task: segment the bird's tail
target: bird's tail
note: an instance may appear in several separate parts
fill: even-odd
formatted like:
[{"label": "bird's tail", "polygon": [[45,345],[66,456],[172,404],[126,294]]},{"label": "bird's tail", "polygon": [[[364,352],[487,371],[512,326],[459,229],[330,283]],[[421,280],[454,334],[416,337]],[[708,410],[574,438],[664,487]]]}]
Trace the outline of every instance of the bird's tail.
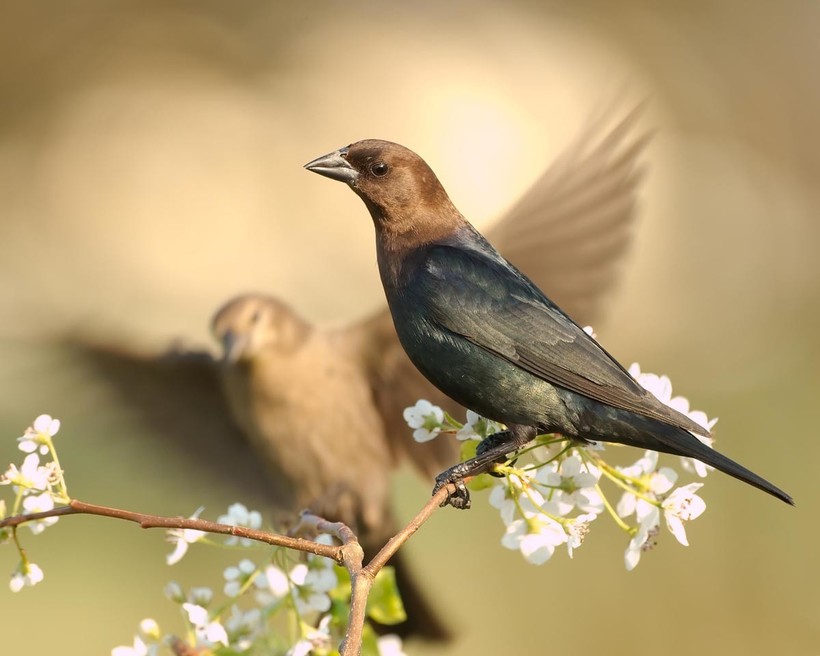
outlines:
[{"label": "bird's tail", "polygon": [[[401,549],[391,557],[388,564],[394,568],[398,587],[407,618],[404,622],[393,625],[376,625],[376,629],[380,634],[393,633],[403,638],[415,638],[435,642],[447,642],[453,638],[453,633],[431,602],[429,591],[425,589],[424,581],[414,569],[409,566]],[[384,544],[388,538],[381,539],[371,535],[362,544],[367,559],[372,558]],[[384,534],[390,537],[397,531],[388,529]],[[392,527],[393,522],[388,520],[387,525]]]},{"label": "bird's tail", "polygon": [[419,584],[420,580],[417,574],[412,573],[400,551],[391,558],[390,564],[395,568],[397,583],[408,620],[396,627],[389,627],[403,637],[414,636],[437,642],[445,642],[451,640],[453,636],[452,632],[432,606],[429,600],[429,592],[422,589]]},{"label": "bird's tail", "polygon": [[652,427],[638,439],[622,440],[626,443],[636,446],[655,450],[675,455],[694,458],[702,462],[774,496],[791,505],[795,505],[791,496],[773,484],[702,442],[690,433],[684,429],[652,420],[648,420]]}]

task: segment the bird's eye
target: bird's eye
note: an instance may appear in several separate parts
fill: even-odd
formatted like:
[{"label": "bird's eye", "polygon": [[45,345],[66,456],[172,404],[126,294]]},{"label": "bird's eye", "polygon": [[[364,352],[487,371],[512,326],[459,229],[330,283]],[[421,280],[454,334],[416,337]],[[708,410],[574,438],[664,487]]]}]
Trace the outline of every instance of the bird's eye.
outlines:
[{"label": "bird's eye", "polygon": [[385,175],[388,171],[388,165],[383,162],[379,161],[374,163],[370,165],[370,171],[373,175],[377,177],[381,177]]}]

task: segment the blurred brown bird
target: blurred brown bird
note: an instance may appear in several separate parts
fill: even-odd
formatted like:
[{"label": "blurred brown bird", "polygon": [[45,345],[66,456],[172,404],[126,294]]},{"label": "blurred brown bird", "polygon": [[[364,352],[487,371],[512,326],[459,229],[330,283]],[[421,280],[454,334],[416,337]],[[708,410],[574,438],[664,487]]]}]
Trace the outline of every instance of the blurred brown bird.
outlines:
[{"label": "blurred brown bird", "polygon": [[[152,430],[225,476],[234,475],[245,483],[272,489],[277,508],[293,512],[307,507],[330,519],[344,521],[357,530],[366,554],[373,555],[397,530],[389,499],[389,471],[408,459],[428,480],[458,458],[453,439],[416,444],[402,418],[403,409],[423,397],[457,415],[461,410],[419,374],[401,348],[387,308],[361,322],[339,329],[324,329],[311,325],[278,299],[256,294],[231,299],[213,318],[213,331],[224,350],[219,360],[205,352],[179,351],[161,356],[128,352],[87,340],[73,340],[89,362],[121,391],[124,401],[137,407],[152,425]],[[550,287],[557,301],[581,323],[592,323],[605,293],[614,284],[620,259],[629,243],[641,170],[638,161],[648,137],[632,135],[639,112],[634,110],[607,131],[607,121],[595,122],[545,173],[490,232],[499,249],[537,283]],[[398,632],[442,639],[449,634],[401,566],[396,567],[409,621]],[[243,467],[242,436],[268,473],[262,482],[253,473],[256,463]],[[228,434],[240,438],[229,456],[224,452]]]}]

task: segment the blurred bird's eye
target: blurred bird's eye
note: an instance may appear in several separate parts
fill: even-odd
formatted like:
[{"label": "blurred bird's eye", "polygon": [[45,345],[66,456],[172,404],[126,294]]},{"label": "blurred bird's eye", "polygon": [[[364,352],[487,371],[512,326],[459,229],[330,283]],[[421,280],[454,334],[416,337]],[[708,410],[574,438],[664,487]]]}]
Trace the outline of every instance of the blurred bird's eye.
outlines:
[{"label": "blurred bird's eye", "polygon": [[375,162],[370,167],[370,172],[375,176],[380,177],[385,175],[388,171],[388,166],[383,162]]}]

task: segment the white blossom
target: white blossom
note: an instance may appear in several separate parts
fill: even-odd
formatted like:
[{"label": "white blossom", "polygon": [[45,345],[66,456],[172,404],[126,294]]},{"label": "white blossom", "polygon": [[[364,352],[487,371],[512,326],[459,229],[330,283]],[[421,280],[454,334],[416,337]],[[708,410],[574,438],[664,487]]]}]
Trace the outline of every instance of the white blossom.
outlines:
[{"label": "white blossom", "polygon": [[594,488],[600,477],[600,471],[595,467],[585,465],[579,455],[574,454],[561,461],[556,460],[540,468],[536,476],[537,480],[546,487],[551,488],[546,496],[555,509],[557,514],[563,516],[567,514],[577,507],[584,512],[600,513],[604,507],[603,500]]},{"label": "white blossom", "polygon": [[500,512],[502,521],[506,527],[513,521],[516,510],[515,500],[510,494],[511,488],[504,483],[499,483],[492,488],[488,498],[488,501],[491,506],[497,508]]},{"label": "white blossom", "polygon": [[299,641],[286,652],[286,656],[309,656],[316,646],[313,641],[306,638]]},{"label": "white blossom", "polygon": [[544,515],[532,515],[524,519],[517,519],[507,526],[507,530],[502,538],[502,546],[512,550],[520,550],[525,559],[533,564],[542,564],[551,558],[557,546],[567,542],[568,537],[562,526],[556,521]]},{"label": "white blossom", "polygon": [[223,574],[226,581],[224,588],[224,592],[227,596],[232,597],[238,596],[242,588],[251,576],[255,574],[256,570],[256,565],[251,561],[247,559],[243,559],[237,566],[231,566],[225,569]]},{"label": "white blossom", "polygon": [[403,650],[402,640],[398,635],[392,634],[387,634],[378,638],[377,644],[379,656],[407,656]]},{"label": "white blossom", "polygon": [[[46,491],[38,495],[28,495],[23,499],[22,504],[24,510],[24,514],[31,514],[50,511],[54,508],[54,500],[51,494]],[[56,523],[60,517],[46,517],[35,521],[27,522],[27,526],[35,535],[41,533],[48,527]]]},{"label": "white blossom", "polygon": [[181,603],[185,601],[185,596],[179,584],[175,581],[171,581],[164,588],[163,592],[168,599],[176,603]]},{"label": "white blossom", "polygon": [[139,629],[142,634],[154,640],[159,640],[160,636],[160,631],[158,623],[151,618],[144,618],[139,625]]},{"label": "white blossom", "polygon": [[494,434],[503,430],[503,426],[497,422],[485,418],[471,410],[466,410],[466,423],[456,432],[456,439],[463,441],[468,439],[479,441],[490,435]]},{"label": "white blossom", "polygon": [[[709,419],[705,413],[699,410],[691,410],[689,400],[682,396],[672,396],[672,387],[670,379],[666,375],[660,376],[654,374],[641,372],[639,364],[634,362],[629,369],[629,373],[636,379],[639,384],[652,393],[664,404],[686,416],[709,432],[717,422],[717,418]],[[686,457],[681,457],[682,465],[685,471],[696,474],[701,477],[705,477],[711,467],[694,458]],[[694,434],[701,442],[710,447],[714,442],[713,438]]]},{"label": "white blossom", "polygon": [[111,656],[153,656],[158,653],[157,651],[158,645],[150,645],[143,640],[140,636],[134,636],[133,646],[118,646],[112,649]]},{"label": "white blossom", "polygon": [[331,588],[325,588],[326,581],[319,577],[312,577],[307,565],[299,563],[289,572],[289,577],[295,585],[291,590],[298,614],[303,615],[313,611],[324,612],[330,610],[331,600],[327,593]]},{"label": "white blossom", "polygon": [[187,598],[188,602],[195,605],[206,607],[210,604],[213,599],[213,591],[211,588],[204,586],[190,588]]},{"label": "white blossom", "polygon": [[[169,566],[175,564],[180,561],[187,552],[188,546],[200,540],[206,535],[205,531],[190,529],[169,529],[167,532],[167,540],[174,545],[174,550],[166,556],[166,561]],[[196,519],[205,507],[201,507],[189,518]]]},{"label": "white blossom", "polygon": [[32,453],[39,449],[40,455],[45,455],[49,452],[48,441],[59,431],[60,425],[60,421],[44,414],[37,417],[32,426],[25,430],[24,435],[18,438],[18,448],[27,453]]},{"label": "white blossom", "polygon": [[[645,451],[644,455],[634,464],[630,466],[617,468],[621,473],[645,486],[645,492],[651,497],[656,499],[670,490],[676,481],[678,476],[677,472],[668,467],[657,469],[658,461],[658,453],[654,451]],[[649,501],[630,492],[624,492],[617,505],[616,510],[620,517],[627,517],[634,513],[640,523],[644,518],[655,506]]]},{"label": "white blossom", "polygon": [[540,442],[529,451],[534,461],[540,464],[550,463],[562,455],[565,449],[566,445],[564,441],[550,441],[546,443]]},{"label": "white blossom", "polygon": [[21,562],[13,573],[9,583],[10,590],[17,593],[25,587],[32,587],[44,579],[44,574],[41,568],[36,564],[29,562]]},{"label": "white blossom", "polygon": [[306,577],[304,584],[316,591],[327,592],[334,589],[338,584],[338,578],[333,567],[332,561],[326,559],[329,566],[317,567],[310,567]]},{"label": "white blossom", "polygon": [[630,541],[625,553],[625,565],[627,570],[630,571],[636,567],[643,553],[651,549],[655,546],[655,540],[659,530],[657,521],[658,515],[657,508],[655,508],[655,514],[649,513],[644,521],[639,524],[637,531]]},{"label": "white blossom", "polygon": [[572,558],[574,550],[580,546],[584,541],[589,530],[589,524],[597,518],[597,514],[591,513],[585,513],[568,521],[565,527],[568,537],[567,544],[569,557]]},{"label": "white blossom", "polygon": [[435,438],[441,431],[444,418],[444,411],[439,407],[434,405],[426,400],[422,399],[417,401],[414,406],[406,408],[403,412],[404,419],[410,428],[414,429],[413,436],[416,441],[421,442],[426,442]]},{"label": "white blossom", "polygon": [[667,528],[682,545],[689,546],[684,526],[684,522],[696,519],[705,511],[706,505],[705,501],[695,493],[704,484],[700,483],[691,483],[691,484],[677,488],[664,500],[662,507]]},{"label": "white blossom", "polygon": [[255,596],[257,602],[261,605],[266,606],[279,601],[288,595],[290,588],[290,581],[288,575],[281,569],[273,565],[268,565],[254,580],[254,584],[258,591]]},{"label": "white blossom", "polygon": [[[260,512],[255,510],[250,510],[243,504],[238,502],[229,506],[227,514],[221,515],[217,520],[218,523],[248,528],[256,530],[260,529],[262,525],[262,516]],[[227,536],[225,540],[226,545],[240,544],[245,547],[252,545],[254,541],[247,538],[240,538],[236,536]]]},{"label": "white blossom", "polygon": [[540,491],[533,486],[535,479],[535,469],[530,468],[518,470],[501,480],[494,486],[489,495],[489,504],[500,511],[502,521],[507,527],[513,520],[515,515],[521,511],[538,514],[545,501]]},{"label": "white blossom", "polygon": [[112,649],[111,656],[156,656],[159,652],[159,646],[158,642],[160,637],[159,627],[153,619],[147,618],[140,622],[140,633],[134,637],[133,646],[119,646]]},{"label": "white blossom", "polygon": [[46,491],[50,489],[50,484],[54,477],[54,467],[52,462],[45,466],[40,466],[40,459],[38,453],[31,453],[25,457],[22,466],[18,469],[15,464],[10,464],[8,469],[0,478],[0,484],[6,485],[11,484],[19,488],[23,488],[26,495],[32,490],[41,491]]},{"label": "white blossom", "polygon": [[210,644],[221,643],[226,646],[229,644],[226,630],[219,621],[211,619],[207,610],[202,606],[186,602],[181,606],[188,616],[188,620],[194,628],[198,639]]},{"label": "white blossom", "polygon": [[264,626],[262,613],[259,608],[252,608],[248,611],[244,612],[235,605],[231,607],[231,617],[223,623],[228,634],[230,645],[234,648],[240,651],[244,651],[250,648],[253,644],[254,639],[264,630]]},{"label": "white blossom", "polygon": [[330,615],[325,615],[320,621],[317,627],[308,631],[304,638],[298,642],[288,651],[286,656],[306,656],[311,653],[314,649],[321,650],[329,650],[331,646],[330,639],[330,623],[331,619]]}]

